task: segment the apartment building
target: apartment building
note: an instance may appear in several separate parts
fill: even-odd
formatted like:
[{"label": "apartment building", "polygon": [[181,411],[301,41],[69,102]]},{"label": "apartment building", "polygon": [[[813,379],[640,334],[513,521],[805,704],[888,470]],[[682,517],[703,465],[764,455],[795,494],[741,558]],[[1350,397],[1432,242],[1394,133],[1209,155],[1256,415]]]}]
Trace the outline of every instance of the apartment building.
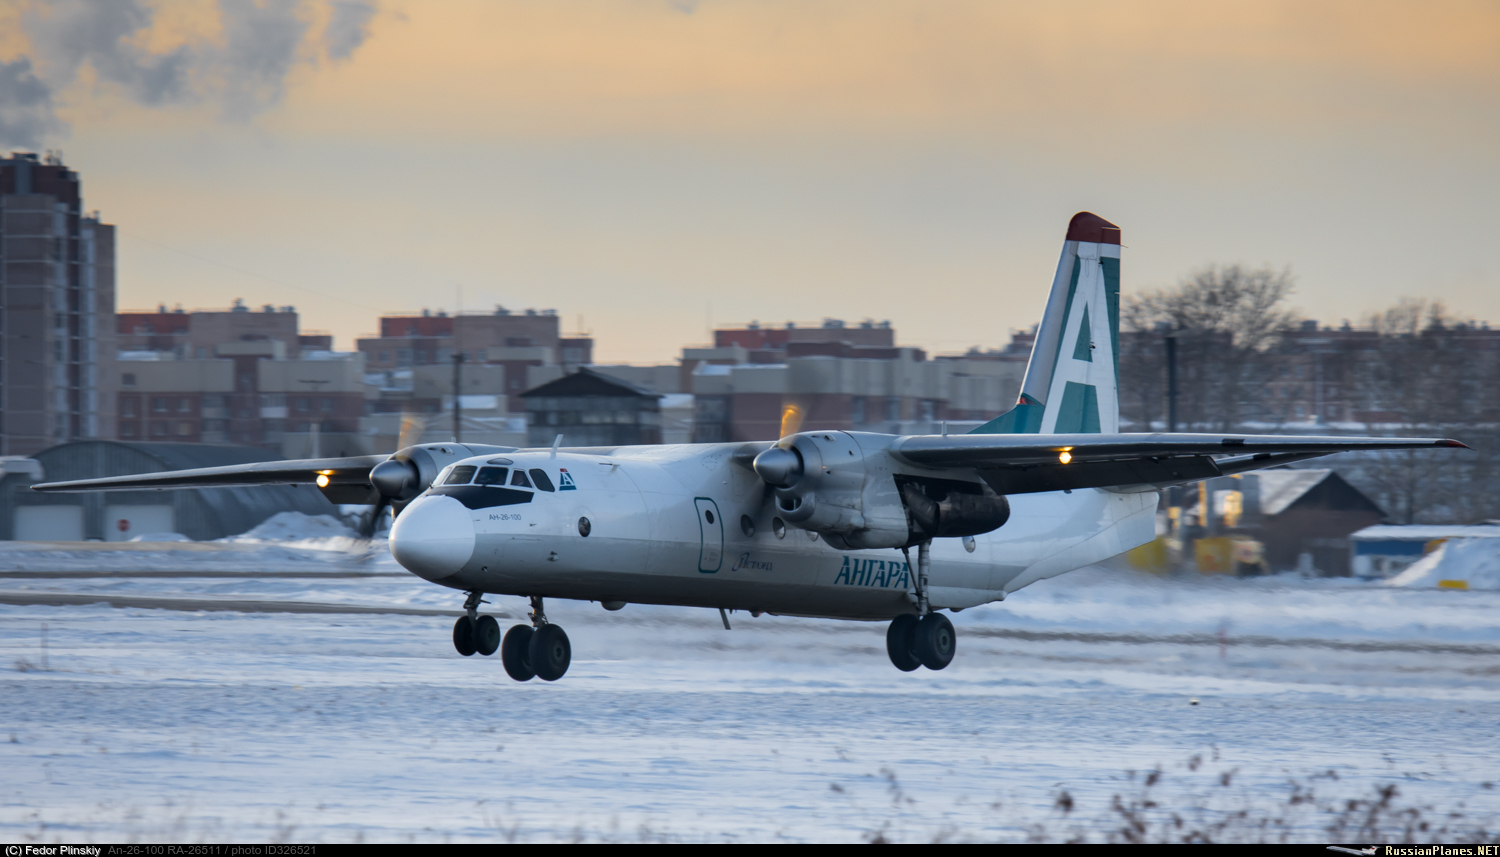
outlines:
[{"label": "apartment building", "polygon": [[83,211],[80,177],[55,154],[16,153],[0,159],[0,455],[27,455],[69,440],[114,436],[113,370],[114,350],[115,231],[95,213]]},{"label": "apartment building", "polygon": [[1029,348],[967,354],[930,359],[923,349],[896,346],[894,330],[887,323],[850,326],[830,318],[817,327],[789,326],[770,331],[754,326],[716,331],[714,348],[685,348],[682,362],[694,400],[693,441],[708,442],[775,439],[780,433],[784,410],[796,406],[804,429],[860,430],[909,434],[940,431],[942,422],[978,423],[1007,411],[1017,398]]},{"label": "apartment building", "polygon": [[118,342],[124,346],[118,356],[118,439],[250,445],[266,448],[287,456],[357,454],[370,451],[371,442],[360,429],[369,398],[360,354],[330,351],[331,336],[301,333],[295,308],[268,306],[253,312],[238,301],[230,310],[127,312],[117,315]]}]

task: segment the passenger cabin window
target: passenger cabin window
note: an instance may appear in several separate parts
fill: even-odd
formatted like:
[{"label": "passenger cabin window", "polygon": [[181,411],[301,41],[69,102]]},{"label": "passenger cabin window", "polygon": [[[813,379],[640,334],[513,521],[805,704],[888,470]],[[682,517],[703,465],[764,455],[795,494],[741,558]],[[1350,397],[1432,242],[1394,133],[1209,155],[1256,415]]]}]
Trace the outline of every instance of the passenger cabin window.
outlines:
[{"label": "passenger cabin window", "polygon": [[547,492],[553,492],[555,489],[550,479],[545,471],[541,469],[532,469],[528,472],[537,489]]},{"label": "passenger cabin window", "polygon": [[501,467],[486,466],[481,468],[475,481],[475,485],[498,485],[502,486],[505,484],[509,468]]},{"label": "passenger cabin window", "polygon": [[518,468],[513,473],[511,484],[512,486],[529,488],[532,487],[525,472]]},{"label": "passenger cabin window", "polygon": [[467,465],[454,467],[448,478],[444,481],[443,485],[461,485],[468,484],[474,476],[477,469],[475,466],[470,466]]}]

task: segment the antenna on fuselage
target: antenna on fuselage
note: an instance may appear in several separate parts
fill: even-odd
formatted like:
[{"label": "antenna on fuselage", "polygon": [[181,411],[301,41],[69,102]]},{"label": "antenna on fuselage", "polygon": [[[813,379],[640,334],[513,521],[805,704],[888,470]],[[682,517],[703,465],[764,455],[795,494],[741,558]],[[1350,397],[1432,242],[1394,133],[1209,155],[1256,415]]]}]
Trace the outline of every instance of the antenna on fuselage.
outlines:
[{"label": "antenna on fuselage", "polygon": [[555,459],[563,437],[563,433],[557,434],[551,447],[551,457]]}]

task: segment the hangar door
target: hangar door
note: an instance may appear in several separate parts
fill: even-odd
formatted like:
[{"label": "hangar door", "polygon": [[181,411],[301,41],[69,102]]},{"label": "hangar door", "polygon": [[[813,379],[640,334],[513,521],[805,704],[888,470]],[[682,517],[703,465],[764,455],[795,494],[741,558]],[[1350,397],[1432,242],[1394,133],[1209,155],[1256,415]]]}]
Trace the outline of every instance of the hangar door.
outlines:
[{"label": "hangar door", "polygon": [[13,524],[14,539],[24,541],[84,541],[84,510],[82,506],[48,505],[34,506],[19,506],[14,509]]},{"label": "hangar door", "polygon": [[110,505],[105,507],[104,522],[104,541],[127,541],[140,535],[175,533],[175,518],[173,505]]}]

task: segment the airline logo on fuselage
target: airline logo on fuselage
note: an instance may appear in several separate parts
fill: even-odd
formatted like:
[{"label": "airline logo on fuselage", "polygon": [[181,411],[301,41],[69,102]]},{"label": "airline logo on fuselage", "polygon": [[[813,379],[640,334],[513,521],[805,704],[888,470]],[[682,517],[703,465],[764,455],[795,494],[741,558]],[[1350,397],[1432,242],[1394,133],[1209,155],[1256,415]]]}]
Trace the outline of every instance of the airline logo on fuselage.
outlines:
[{"label": "airline logo on fuselage", "polygon": [[570,473],[565,469],[560,469],[560,479],[559,490],[565,491],[572,490],[576,490],[576,486]]},{"label": "airline logo on fuselage", "polygon": [[835,585],[841,585],[909,589],[910,571],[908,563],[873,559],[862,559],[845,556],[840,570],[834,582]]}]

